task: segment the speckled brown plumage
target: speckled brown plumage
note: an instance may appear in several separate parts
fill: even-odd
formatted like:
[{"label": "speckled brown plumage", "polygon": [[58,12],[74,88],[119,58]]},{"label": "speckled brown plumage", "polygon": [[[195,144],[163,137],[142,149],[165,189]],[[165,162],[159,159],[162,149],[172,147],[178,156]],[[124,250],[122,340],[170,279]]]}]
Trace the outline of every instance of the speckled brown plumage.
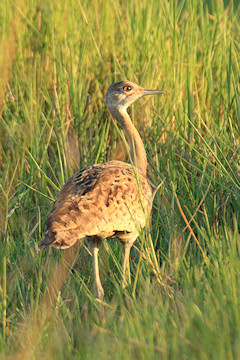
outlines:
[{"label": "speckled brown plumage", "polygon": [[111,85],[106,93],[105,100],[108,109],[124,130],[130,150],[131,164],[118,161],[111,161],[106,163],[94,165],[80,171],[71,177],[63,187],[56,200],[47,219],[47,228],[46,235],[40,246],[40,249],[50,246],[64,249],[70,247],[78,240],[86,239],[93,258],[94,272],[94,286],[97,298],[102,299],[104,294],[100,279],[98,265],[98,251],[103,238],[118,237],[123,247],[123,267],[122,286],[125,287],[127,283],[126,275],[129,274],[129,256],[131,247],[138,236],[139,230],[145,226],[151,210],[152,202],[152,195],[151,188],[146,176],[147,168],[147,158],[143,143],[126,110],[129,105],[143,96],[164,93],[161,91],[144,88],[129,81],[123,81]]},{"label": "speckled brown plumage", "polygon": [[92,236],[97,236],[102,239],[116,236],[124,241],[124,234],[128,239],[128,233],[136,232],[140,228],[144,227],[151,208],[151,187],[146,177],[141,174],[138,176],[135,168],[134,172],[132,165],[119,161],[111,161],[107,163],[93,165],[80,171],[71,177],[63,187],[58,196],[53,206],[47,221],[47,229],[46,236],[40,247],[53,246],[57,248],[67,248],[73,245],[77,240]]}]

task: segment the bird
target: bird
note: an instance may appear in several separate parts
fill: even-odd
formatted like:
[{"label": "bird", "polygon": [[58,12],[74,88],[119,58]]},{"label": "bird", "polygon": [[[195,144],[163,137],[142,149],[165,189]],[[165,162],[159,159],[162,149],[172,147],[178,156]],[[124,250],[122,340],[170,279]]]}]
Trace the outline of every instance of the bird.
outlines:
[{"label": "bird", "polygon": [[122,289],[130,282],[130,270],[129,263],[130,251],[142,228],[144,228],[151,214],[152,202],[152,191],[150,183],[147,177],[147,157],[143,142],[127,111],[128,106],[143,96],[157,94],[166,94],[161,90],[146,88],[127,80],[110,84],[105,96],[106,106],[112,116],[123,129],[129,148],[130,162],[115,160],[92,165],[75,173],[65,184],[60,191],[52,207],[47,219],[45,237],[39,247],[41,249],[51,246],[56,248],[65,249],[71,247],[78,241],[86,241],[92,255],[94,274],[94,288],[96,298],[100,300],[104,299],[104,292],[99,275],[98,254],[102,239],[117,238],[121,242],[123,250],[122,271]]}]

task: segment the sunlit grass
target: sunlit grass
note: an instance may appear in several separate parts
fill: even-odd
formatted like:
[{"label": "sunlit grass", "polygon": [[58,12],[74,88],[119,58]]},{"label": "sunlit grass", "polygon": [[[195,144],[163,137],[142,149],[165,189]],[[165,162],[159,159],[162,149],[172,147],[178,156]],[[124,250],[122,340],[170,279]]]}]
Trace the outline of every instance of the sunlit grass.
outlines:
[{"label": "sunlit grass", "polygon": [[[239,323],[240,311],[240,287],[239,230],[240,218],[239,133],[240,120],[239,87],[240,60],[239,37],[239,7],[236,2],[208,1],[102,1],[53,1],[1,1],[0,8],[0,216],[1,237],[0,258],[0,358],[95,359],[171,359],[238,359],[240,339]],[[115,241],[105,241],[100,252],[100,273],[105,293],[103,306],[94,299],[92,260],[84,245],[66,251],[48,250],[38,253],[37,248],[44,235],[46,219],[53,200],[64,183],[76,170],[94,163],[114,159],[127,160],[121,133],[111,120],[104,103],[104,95],[109,83],[127,78],[145,86],[167,91],[167,96],[142,99],[130,109],[131,116],[144,141],[149,161],[148,175],[154,189],[162,183],[155,195],[150,229],[143,232],[131,252],[131,283],[123,293],[121,286],[121,245]]]}]

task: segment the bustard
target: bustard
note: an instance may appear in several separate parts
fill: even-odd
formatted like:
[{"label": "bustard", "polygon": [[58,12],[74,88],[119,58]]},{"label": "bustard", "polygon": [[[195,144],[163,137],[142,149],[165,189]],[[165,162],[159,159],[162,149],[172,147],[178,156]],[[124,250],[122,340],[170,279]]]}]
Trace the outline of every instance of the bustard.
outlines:
[{"label": "bustard", "polygon": [[120,161],[110,161],[105,163],[92,165],[78,172],[69,179],[60,191],[48,217],[46,235],[40,246],[40,249],[50,246],[63,249],[71,247],[76,241],[86,239],[93,258],[94,272],[94,287],[97,299],[103,299],[104,293],[100,280],[98,264],[98,253],[102,238],[118,238],[123,246],[122,281],[122,286],[125,287],[127,283],[126,275],[129,274],[129,257],[131,248],[139,234],[139,230],[144,227],[151,211],[152,203],[152,194],[151,187],[147,178],[147,158],[143,143],[126,110],[128,106],[138,99],[146,95],[161,94],[165,92],[158,90],[147,89],[129,81],[123,81],[112,84],[108,89],[105,98],[106,105],[111,114],[123,128],[130,148],[131,164]]}]

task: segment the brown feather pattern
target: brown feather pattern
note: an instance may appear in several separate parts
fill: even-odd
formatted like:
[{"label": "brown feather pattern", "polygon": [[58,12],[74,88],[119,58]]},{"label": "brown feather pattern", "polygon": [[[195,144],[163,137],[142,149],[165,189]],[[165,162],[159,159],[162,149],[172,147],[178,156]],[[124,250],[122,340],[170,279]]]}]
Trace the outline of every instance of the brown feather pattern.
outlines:
[{"label": "brown feather pattern", "polygon": [[109,161],[111,162],[100,164],[96,164],[78,172],[69,179],[63,187],[58,196],[53,206],[47,221],[47,229],[46,236],[40,246],[40,249],[49,246],[67,248],[73,245],[77,240],[92,236],[96,236],[100,238],[107,238],[116,236],[124,241],[124,234],[128,237],[128,233],[134,232],[145,226],[147,218],[151,209],[152,195],[150,184],[145,176],[141,174],[137,175],[137,169],[130,164],[119,161]]}]

